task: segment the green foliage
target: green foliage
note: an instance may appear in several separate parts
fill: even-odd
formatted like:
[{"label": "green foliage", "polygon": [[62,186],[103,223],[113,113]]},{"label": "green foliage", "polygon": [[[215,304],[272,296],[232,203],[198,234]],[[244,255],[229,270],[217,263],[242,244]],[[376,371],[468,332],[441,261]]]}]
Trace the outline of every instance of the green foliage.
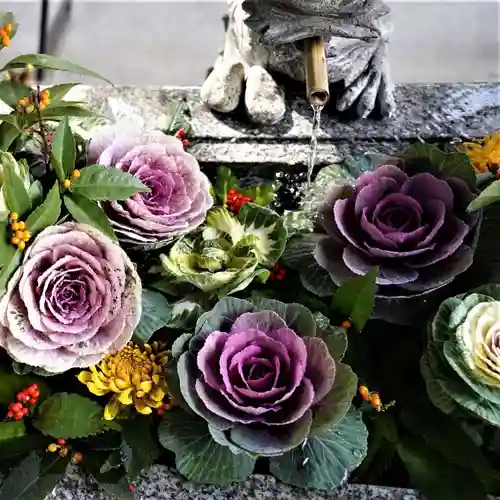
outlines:
[{"label": "green foliage", "polygon": [[0,491],[0,500],[44,500],[53,489],[65,473],[69,458],[62,458],[57,454],[47,454],[42,458],[37,454],[32,451],[18,466],[13,469],[5,480]]},{"label": "green foliage", "polygon": [[45,54],[24,54],[16,57],[7,63],[0,71],[3,72],[10,69],[23,68],[30,64],[37,68],[68,72],[92,77],[110,82],[96,73],[81,66],[57,57]]},{"label": "green foliage", "polygon": [[117,169],[104,167],[100,165],[91,165],[80,170],[80,178],[72,180],[71,192],[75,194],[84,196],[94,201],[115,200],[124,200],[139,192],[149,192],[150,190],[139,179],[128,173]]},{"label": "green foliage", "polygon": [[64,194],[63,200],[68,211],[76,221],[82,223],[90,225],[94,227],[114,240],[117,240],[116,236],[107,216],[98,203],[83,196],[74,193]]},{"label": "green foliage", "polygon": [[61,200],[60,196],[59,183],[56,181],[54,185],[48,193],[43,203],[30,214],[26,220],[26,225],[30,232],[32,237],[33,237],[44,229],[56,223],[59,218],[61,210]]},{"label": "green foliage", "polygon": [[0,159],[3,169],[3,177],[4,177],[2,189],[8,209],[12,212],[17,212],[21,217],[32,209],[30,196],[22,178],[18,175],[19,169],[17,163],[12,156],[6,153],[0,152]]},{"label": "green foliage", "polygon": [[22,260],[23,253],[12,245],[6,251],[2,258],[3,266],[0,271],[0,296],[2,296],[6,289],[9,280],[15,272],[20,265]]},{"label": "green foliage", "polygon": [[422,171],[430,171],[436,173],[445,178],[455,177],[464,180],[471,190],[475,192],[476,186],[476,176],[469,158],[466,154],[458,152],[445,152],[433,145],[419,142],[412,145],[403,153],[403,158],[409,162],[411,166]]},{"label": "green foliage", "polygon": [[[4,151],[8,151],[13,143],[21,133],[20,129],[18,124],[16,115],[6,115],[1,119],[3,120],[0,126],[0,150]],[[7,118],[7,116],[12,117],[14,118]]]},{"label": "green foliage", "polygon": [[102,432],[108,428],[107,422],[103,420],[103,408],[98,404],[92,400],[76,394],[60,393],[56,393],[45,401],[40,407],[34,420],[34,426],[41,432],[46,435],[56,438],[71,439],[89,436]]},{"label": "green foliage", "polygon": [[153,436],[152,421],[140,416],[139,418],[128,421],[123,425],[121,453],[124,465],[127,472],[127,476],[132,480],[142,471],[154,464],[155,460],[157,460],[160,454],[160,450],[157,445],[156,439]]},{"label": "green foliage", "polygon": [[17,438],[21,437],[25,435],[25,427],[24,422],[20,421],[5,421],[0,423],[0,442]]},{"label": "green foliage", "polygon": [[204,311],[202,307],[199,303],[189,300],[181,300],[171,305],[171,315],[167,325],[171,329],[189,330],[193,329],[198,319]]},{"label": "green foliage", "polygon": [[2,81],[0,84],[0,99],[5,103],[12,108],[16,108],[20,100],[26,97],[30,97],[30,87],[24,84],[14,81]]},{"label": "green foliage", "polygon": [[375,266],[366,275],[352,278],[344,282],[335,293],[332,304],[334,309],[351,320],[353,324],[358,331],[362,331],[372,312],[374,304],[376,288],[376,279],[378,270]]},{"label": "green foliage", "polygon": [[470,469],[466,469],[447,460],[442,454],[428,446],[421,438],[407,436],[401,439],[398,445],[398,453],[410,474],[412,485],[418,488],[428,500],[487,500],[487,494],[483,485]]},{"label": "green foliage", "polygon": [[50,100],[50,105],[53,106],[63,100],[66,95],[70,90],[78,85],[78,83],[66,83],[62,84],[58,84],[45,88],[49,92]]},{"label": "green foliage", "polygon": [[174,409],[166,412],[159,429],[159,440],[163,447],[175,453],[177,470],[188,479],[193,481],[218,485],[224,485],[232,482],[243,481],[252,473],[256,459],[245,453],[234,454],[229,447],[223,446],[214,441],[208,428],[208,424],[202,419],[179,409]]},{"label": "green foliage", "polygon": [[316,436],[308,438],[303,445],[281,456],[272,458],[270,462],[270,470],[280,481],[300,487],[307,488],[317,488],[330,490],[339,486],[346,481],[350,471],[360,464],[367,451],[367,440],[368,434],[359,412],[350,412],[334,427]]},{"label": "green foliage", "polygon": [[8,222],[0,222],[0,268],[4,267],[4,264],[9,262],[12,257],[11,254],[15,253],[16,250],[14,246],[10,243],[9,239],[8,226],[9,226]]},{"label": "green foliage", "polygon": [[500,180],[496,180],[490,184],[480,193],[478,197],[471,201],[467,208],[468,211],[471,212],[487,207],[492,204],[497,202],[500,198]]},{"label": "green foliage", "polygon": [[134,333],[134,340],[141,344],[147,343],[155,332],[168,324],[171,318],[171,307],[165,297],[160,293],[149,289],[143,288],[142,293],[142,312],[139,324],[137,326]]},{"label": "green foliage", "polygon": [[67,118],[66,118],[60,122],[54,134],[51,147],[52,157],[52,164],[60,181],[70,178],[75,166],[76,154],[76,145],[74,137]]}]

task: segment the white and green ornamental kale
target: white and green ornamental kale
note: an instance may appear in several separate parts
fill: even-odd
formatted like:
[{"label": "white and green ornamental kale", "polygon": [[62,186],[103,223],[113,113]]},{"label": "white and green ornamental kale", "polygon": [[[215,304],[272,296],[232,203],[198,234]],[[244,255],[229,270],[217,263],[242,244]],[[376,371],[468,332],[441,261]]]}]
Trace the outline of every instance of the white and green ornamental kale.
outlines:
[{"label": "white and green ornamental kale", "polygon": [[433,403],[446,413],[467,416],[472,414],[496,426],[500,426],[500,285],[487,285],[469,293],[449,298],[443,302],[429,327],[429,337],[428,348],[422,359],[422,372],[426,381],[428,393]]},{"label": "white and green ornamental kale", "polygon": [[269,275],[268,268],[280,258],[285,247],[287,234],[280,216],[270,209],[247,203],[236,216],[224,208],[218,207],[208,213],[206,224],[201,232],[186,236],[174,244],[168,255],[162,255],[161,259],[166,279],[178,283],[189,283],[205,292],[216,294],[220,296],[236,292],[245,288],[255,279],[265,282]]}]

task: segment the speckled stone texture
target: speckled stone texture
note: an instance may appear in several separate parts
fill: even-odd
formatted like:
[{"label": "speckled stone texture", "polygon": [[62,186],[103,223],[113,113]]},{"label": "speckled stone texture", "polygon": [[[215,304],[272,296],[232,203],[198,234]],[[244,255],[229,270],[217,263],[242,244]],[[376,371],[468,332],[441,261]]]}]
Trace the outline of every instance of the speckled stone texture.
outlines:
[{"label": "speckled stone texture", "polygon": [[[216,116],[202,105],[198,88],[168,88],[92,87],[82,86],[73,90],[69,98],[86,101],[106,115],[119,119],[127,119],[153,127],[158,126],[168,104],[185,98],[191,116],[190,151],[206,166],[223,164],[243,169],[248,176],[272,166],[293,184],[304,180],[303,176],[310,139],[312,114],[309,106],[299,94],[289,92],[287,96],[287,110],[284,120],[274,126],[258,129],[250,126],[241,114]],[[372,119],[349,121],[327,110],[323,112],[322,129],[319,139],[317,165],[323,165],[339,161],[346,154],[357,152],[391,152],[414,140],[442,141],[470,137],[480,137],[500,129],[500,85],[494,84],[436,85],[401,85],[396,88],[397,113],[392,119],[378,120]],[[339,490],[327,492],[297,489],[278,483],[272,477],[254,476],[245,483],[223,488],[197,486],[184,480],[165,467],[155,466],[136,481],[135,497],[139,500],[377,500],[416,500],[421,497],[413,491],[361,485],[349,485]],[[73,471],[46,500],[109,500],[108,496],[98,491],[95,485]]]},{"label": "speckled stone texture", "polygon": [[[271,477],[256,475],[244,483],[238,483],[228,487],[220,488],[213,486],[199,486],[184,480],[164,466],[154,466],[148,472],[141,474],[135,484],[135,500],[417,500],[422,498],[412,490],[388,488],[364,485],[350,485],[335,491],[305,490],[281,484]],[[46,500],[110,500],[108,496],[98,490],[96,485],[87,479],[79,476],[75,471],[66,477]]]}]

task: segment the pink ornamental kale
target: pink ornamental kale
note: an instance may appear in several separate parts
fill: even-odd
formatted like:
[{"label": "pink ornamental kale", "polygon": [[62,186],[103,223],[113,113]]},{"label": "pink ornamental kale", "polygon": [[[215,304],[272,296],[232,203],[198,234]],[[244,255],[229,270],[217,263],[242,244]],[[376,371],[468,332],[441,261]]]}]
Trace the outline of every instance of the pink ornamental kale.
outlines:
[{"label": "pink ornamental kale", "polygon": [[321,240],[316,249],[315,256],[318,263],[328,271],[333,281],[338,284],[355,275],[363,275],[375,266],[379,267],[377,282],[380,292],[384,295],[384,288],[395,286],[407,293],[424,292],[442,287],[470,267],[473,257],[473,238],[480,216],[478,212],[470,214],[465,210],[474,195],[466,183],[458,178],[441,179],[427,172],[422,172],[411,175],[395,165],[380,165],[374,171],[364,173],[358,178],[354,186],[334,186],[319,210],[320,221],[329,236]]},{"label": "pink ornamental kale", "polygon": [[181,392],[187,403],[193,410],[208,421],[210,430],[215,440],[232,448],[266,456],[279,455],[296,447],[309,436],[315,408],[329,406],[323,401],[332,389],[336,371],[336,364],[325,342],[316,335],[316,326],[310,312],[303,306],[270,301],[263,305],[266,309],[259,308],[246,301],[231,298],[220,301],[214,309],[200,318],[195,336],[190,341],[190,349],[179,357],[178,367]]},{"label": "pink ornamental kale", "polygon": [[205,220],[207,212],[213,204],[209,181],[201,171],[199,165],[193,156],[185,152],[179,139],[165,135],[161,132],[145,132],[135,128],[117,126],[99,130],[90,141],[88,156],[89,162],[94,162],[112,168],[116,168],[133,175],[149,188],[150,192],[140,192],[123,201],[113,201],[106,204],[105,209],[119,238],[123,242],[142,245],[154,245],[160,242],[169,241],[174,237],[191,232]]},{"label": "pink ornamental kale", "polygon": [[93,228],[84,224],[67,223],[50,227],[39,234],[26,252],[21,266],[9,281],[7,290],[0,301],[0,344],[14,360],[55,373],[60,373],[75,367],[86,367],[98,363],[106,354],[115,352],[123,348],[131,338],[141,316],[141,282],[133,264],[122,249],[106,236]]}]

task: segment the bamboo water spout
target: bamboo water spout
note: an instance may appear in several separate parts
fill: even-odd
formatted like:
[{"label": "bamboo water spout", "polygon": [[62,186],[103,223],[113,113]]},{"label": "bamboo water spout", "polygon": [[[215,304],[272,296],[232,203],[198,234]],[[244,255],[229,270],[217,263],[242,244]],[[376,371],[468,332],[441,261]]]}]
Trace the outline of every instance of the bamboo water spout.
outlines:
[{"label": "bamboo water spout", "polygon": [[305,40],[304,45],[304,57],[306,80],[307,98],[310,104],[323,107],[328,101],[330,96],[329,92],[328,73],[325,50],[325,46],[323,38],[319,37],[314,37]]}]

